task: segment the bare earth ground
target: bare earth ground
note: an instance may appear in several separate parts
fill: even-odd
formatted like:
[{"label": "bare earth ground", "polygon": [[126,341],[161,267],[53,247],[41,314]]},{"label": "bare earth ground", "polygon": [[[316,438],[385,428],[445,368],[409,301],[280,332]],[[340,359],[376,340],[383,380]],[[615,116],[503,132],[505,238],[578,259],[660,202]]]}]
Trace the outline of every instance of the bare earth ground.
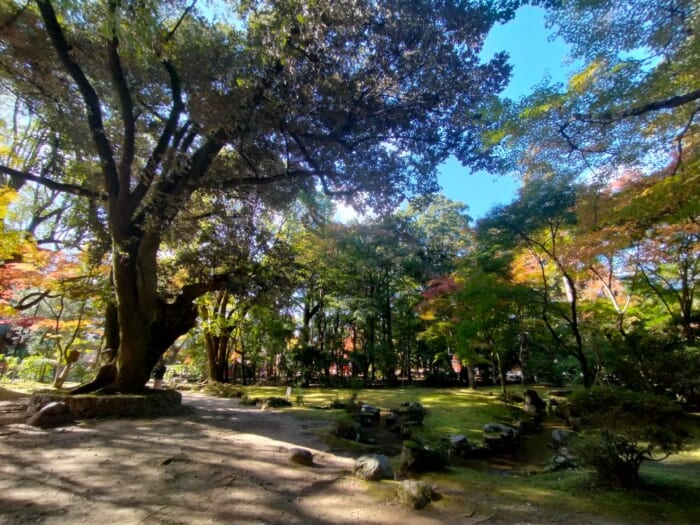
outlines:
[{"label": "bare earth ground", "polygon": [[[0,524],[19,523],[72,524],[77,523],[126,524],[149,523],[187,524],[222,523],[251,524],[407,524],[416,525],[493,522],[490,515],[475,511],[474,504],[449,497],[417,512],[396,502],[391,481],[368,483],[351,476],[352,458],[335,455],[312,433],[317,423],[299,420],[288,414],[241,406],[238,401],[184,393],[183,404],[192,408],[192,413],[170,418],[85,420],[74,426],[43,430],[24,425],[24,414],[18,411],[22,398],[0,401]],[[304,467],[288,461],[288,450],[296,446],[313,451],[315,467]]]}]

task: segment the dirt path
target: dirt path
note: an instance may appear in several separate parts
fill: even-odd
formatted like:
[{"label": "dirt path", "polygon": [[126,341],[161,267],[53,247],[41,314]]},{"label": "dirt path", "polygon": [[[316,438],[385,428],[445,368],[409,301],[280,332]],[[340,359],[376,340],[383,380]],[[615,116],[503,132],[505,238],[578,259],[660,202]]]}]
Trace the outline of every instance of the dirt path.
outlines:
[{"label": "dirt path", "polygon": [[[489,517],[476,515],[468,507],[439,502],[421,511],[408,510],[394,500],[390,482],[367,483],[348,475],[354,460],[331,453],[313,432],[316,423],[299,420],[287,414],[240,406],[238,401],[185,393],[182,401],[193,413],[178,417],[150,419],[91,420],[70,427],[42,430],[23,425],[21,414],[10,410],[23,400],[0,401],[0,451],[0,524],[15,523],[73,524],[77,523],[126,524],[148,523],[187,524],[369,524],[385,525],[476,524]],[[314,454],[315,466],[311,468],[292,464],[287,453],[293,447],[309,448]]]}]

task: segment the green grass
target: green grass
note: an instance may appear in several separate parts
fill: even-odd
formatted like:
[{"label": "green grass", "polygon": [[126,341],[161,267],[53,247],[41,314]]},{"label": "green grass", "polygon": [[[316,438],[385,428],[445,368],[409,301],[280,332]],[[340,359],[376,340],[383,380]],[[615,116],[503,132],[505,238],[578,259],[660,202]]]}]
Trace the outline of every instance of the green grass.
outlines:
[{"label": "green grass", "polygon": [[[423,431],[418,436],[428,440],[436,439],[462,433],[474,441],[481,437],[483,426],[489,422],[510,422],[510,411],[493,390],[447,389],[409,387],[392,389],[368,389],[359,391],[348,389],[293,388],[289,399],[294,403],[297,396],[303,396],[303,406],[294,406],[293,411],[302,417],[325,418],[332,418],[335,411],[319,411],[318,407],[328,406],[335,400],[347,401],[354,393],[358,400],[386,411],[397,408],[404,402],[420,402],[427,411]],[[249,397],[265,398],[272,396],[285,397],[286,387],[262,387],[252,386],[245,389]]]}]

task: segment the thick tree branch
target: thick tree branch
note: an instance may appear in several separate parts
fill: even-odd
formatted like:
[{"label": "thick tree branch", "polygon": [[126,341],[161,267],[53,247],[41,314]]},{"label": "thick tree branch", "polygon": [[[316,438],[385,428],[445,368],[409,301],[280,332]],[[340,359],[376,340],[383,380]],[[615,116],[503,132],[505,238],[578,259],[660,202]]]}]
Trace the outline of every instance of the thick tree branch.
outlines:
[{"label": "thick tree branch", "polygon": [[16,310],[21,311],[26,310],[35,306],[45,299],[50,298],[55,298],[60,296],[58,295],[53,295],[48,291],[41,292],[37,292],[31,293],[23,297],[14,307]]},{"label": "thick tree branch", "polygon": [[112,36],[108,44],[108,62],[113,85],[118,98],[123,129],[123,136],[122,153],[118,168],[120,200],[126,199],[129,195],[131,171],[135,153],[135,124],[133,100],[125,77],[118,50],[119,44],[117,33],[117,8],[119,3],[115,0],[111,0],[109,4],[109,10],[112,26]]},{"label": "thick tree branch", "polygon": [[239,294],[244,290],[246,282],[256,277],[242,270],[237,272],[233,272],[213,275],[208,281],[190,284],[183,287],[181,293],[177,298],[173,304],[179,307],[190,304],[196,299],[206,293],[218,290],[234,288],[233,294]]},{"label": "thick tree branch", "polygon": [[100,159],[105,180],[105,188],[110,199],[117,199],[119,188],[117,170],[110,142],[106,136],[102,116],[102,112],[99,97],[80,66],[71,55],[71,47],[66,40],[50,0],[36,0],[48,35],[61,62],[77,85],[86,107],[88,122],[93,140]]},{"label": "thick tree branch", "polygon": [[673,109],[694,101],[700,99],[700,88],[688,93],[667,98],[668,99],[654,101],[643,105],[630,108],[626,110],[615,112],[605,112],[598,114],[574,114],[573,119],[588,123],[607,125],[630,117],[640,116],[652,112],[667,109]]},{"label": "thick tree branch", "polygon": [[177,130],[177,126],[180,116],[184,109],[180,79],[174,66],[164,59],[161,63],[169,75],[173,102],[169,117],[156,145],[144,169],[143,177],[133,192],[130,210],[132,214],[145,195],[152,182],[158,167],[161,163],[174,134]]},{"label": "thick tree branch", "polygon": [[168,34],[165,39],[167,43],[167,41],[171,40],[175,33],[178,29],[184,20],[194,8],[196,6],[197,0],[193,0],[191,4],[185,9],[173,28]]},{"label": "thick tree branch", "polygon": [[188,166],[180,170],[176,168],[169,172],[169,177],[160,179],[153,193],[153,197],[140,211],[138,216],[134,218],[134,224],[145,224],[147,217],[157,224],[161,230],[172,222],[177,215],[182,210],[182,206],[189,197],[199,181],[207,172],[212,163],[225,144],[225,134],[220,131],[209,137],[192,155]]},{"label": "thick tree branch", "polygon": [[46,178],[10,168],[6,166],[0,165],[0,172],[10,176],[14,179],[33,182],[40,184],[48,188],[70,194],[101,200],[107,200],[107,195],[89,190],[79,186],[71,184],[57,182]]}]

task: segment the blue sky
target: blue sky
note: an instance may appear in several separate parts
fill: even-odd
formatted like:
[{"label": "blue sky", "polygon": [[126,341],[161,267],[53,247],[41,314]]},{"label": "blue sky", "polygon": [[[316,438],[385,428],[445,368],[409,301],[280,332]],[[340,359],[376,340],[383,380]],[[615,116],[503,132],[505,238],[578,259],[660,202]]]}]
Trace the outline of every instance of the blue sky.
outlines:
[{"label": "blue sky", "polygon": [[[567,47],[561,40],[549,41],[550,32],[544,26],[544,9],[525,6],[518,11],[515,18],[507,24],[494,27],[486,40],[482,55],[485,59],[491,57],[495,52],[504,50],[508,52],[513,69],[510,83],[501,95],[515,100],[530,92],[531,88],[548,76],[557,81],[566,81],[566,61]],[[482,217],[495,205],[512,202],[520,182],[508,175],[494,176],[482,173],[471,173],[452,158],[440,170],[439,181],[446,196],[453,200],[468,204],[470,216],[475,219]]]}]

